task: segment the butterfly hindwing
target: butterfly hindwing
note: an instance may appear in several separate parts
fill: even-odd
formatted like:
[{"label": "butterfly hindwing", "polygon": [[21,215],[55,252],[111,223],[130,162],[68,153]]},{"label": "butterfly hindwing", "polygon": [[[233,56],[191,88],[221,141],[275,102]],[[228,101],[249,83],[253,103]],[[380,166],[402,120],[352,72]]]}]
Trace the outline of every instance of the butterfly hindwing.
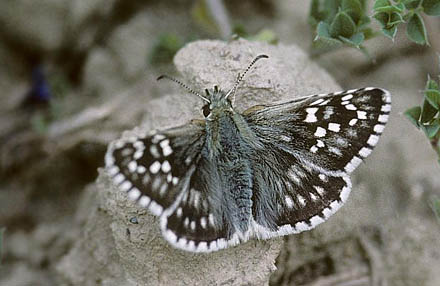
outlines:
[{"label": "butterfly hindwing", "polygon": [[175,208],[165,212],[161,219],[161,225],[162,231],[166,239],[176,247],[189,251],[200,252],[207,252],[222,249],[239,242],[236,237],[232,234],[233,231],[230,224],[224,218],[222,208],[225,206],[218,202],[217,196],[221,196],[224,189],[217,177],[219,175],[218,170],[212,168],[209,162],[201,158],[195,167],[195,170],[184,186]]}]

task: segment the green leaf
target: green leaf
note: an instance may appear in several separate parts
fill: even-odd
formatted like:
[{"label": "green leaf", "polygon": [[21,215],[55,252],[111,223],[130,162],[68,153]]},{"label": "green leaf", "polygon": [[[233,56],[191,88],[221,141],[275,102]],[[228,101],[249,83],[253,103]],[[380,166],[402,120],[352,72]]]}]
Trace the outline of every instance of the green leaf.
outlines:
[{"label": "green leaf", "polygon": [[369,29],[368,26],[371,22],[370,17],[366,16],[363,16],[360,20],[358,24],[358,30]]},{"label": "green leaf", "polygon": [[410,121],[412,123],[417,127],[419,127],[419,120],[421,113],[421,108],[420,106],[416,106],[406,110],[404,113],[404,114]]},{"label": "green leaf", "polygon": [[386,28],[382,28],[382,31],[384,35],[388,37],[392,40],[394,40],[395,36],[397,32],[397,26],[393,26],[393,27],[388,29]]},{"label": "green leaf", "polygon": [[393,26],[398,24],[403,23],[405,22],[401,14],[399,13],[393,12],[390,17],[388,21],[388,26]]},{"label": "green leaf", "polygon": [[377,13],[372,16],[379,22],[379,23],[382,28],[386,28],[388,23],[389,15],[387,13],[381,12],[382,13]]},{"label": "green leaf", "polygon": [[383,12],[386,13],[391,13],[395,12],[400,13],[403,11],[398,6],[390,5],[392,6],[388,6],[380,7],[373,10],[377,13]]},{"label": "green leaf", "polygon": [[426,44],[428,44],[427,39],[427,35],[424,23],[422,17],[417,13],[415,13],[410,19],[408,23],[406,32],[409,39],[414,42],[421,45]]},{"label": "green leaf", "polygon": [[432,80],[428,74],[428,79],[426,84],[426,88],[427,90],[430,89],[434,89],[439,90],[439,87],[436,81]]},{"label": "green leaf", "polygon": [[434,138],[436,136],[440,129],[440,125],[438,124],[432,124],[430,125],[423,125],[421,129],[423,130],[426,136],[430,139]]},{"label": "green leaf", "polygon": [[358,23],[361,18],[363,14],[363,11],[362,6],[359,0],[342,0],[342,4],[341,5],[342,11],[346,12],[352,19],[355,23]]},{"label": "green leaf", "polygon": [[423,0],[405,0],[401,3],[403,3],[406,8],[406,9],[411,10],[411,9],[415,9],[421,4],[419,3]]},{"label": "green leaf", "polygon": [[364,36],[363,33],[358,33],[354,35],[349,39],[348,39],[344,37],[340,36],[339,39],[343,42],[349,45],[350,46],[357,48],[359,48],[361,44],[364,40]]},{"label": "green leaf", "polygon": [[318,23],[317,31],[317,35],[314,40],[316,43],[315,45],[319,47],[320,46],[327,47],[331,47],[340,46],[342,43],[338,40],[331,37],[329,31],[330,27],[327,23],[323,22]]},{"label": "green leaf", "polygon": [[314,27],[322,20],[324,20],[324,17],[319,8],[320,8],[320,1],[318,0],[312,0],[311,3],[310,8],[309,19],[309,23]]},{"label": "green leaf", "polygon": [[424,93],[426,99],[435,109],[440,110],[440,92],[439,90],[431,89],[427,89],[429,90],[425,90]]},{"label": "green leaf", "polygon": [[335,17],[339,10],[340,4],[340,0],[325,0],[324,3],[324,9],[322,10],[326,11],[327,20],[330,20],[334,18]]},{"label": "green leaf", "polygon": [[349,38],[355,33],[356,27],[355,23],[353,21],[349,15],[344,12],[339,12],[333,20],[331,25],[330,26],[330,35],[334,38],[341,36],[348,38]]},{"label": "green leaf", "polygon": [[421,123],[426,123],[432,120],[438,111],[425,99],[424,99],[423,103],[422,112],[420,120]]},{"label": "green leaf", "polygon": [[376,9],[383,7],[390,6],[391,4],[389,0],[376,0],[374,4],[373,8],[376,12]]},{"label": "green leaf", "polygon": [[362,30],[365,40],[368,40],[377,36],[378,34],[378,33],[374,31],[370,28],[366,28]]},{"label": "green leaf", "polygon": [[424,11],[427,15],[434,16],[440,16],[440,0],[424,0],[422,4]]}]

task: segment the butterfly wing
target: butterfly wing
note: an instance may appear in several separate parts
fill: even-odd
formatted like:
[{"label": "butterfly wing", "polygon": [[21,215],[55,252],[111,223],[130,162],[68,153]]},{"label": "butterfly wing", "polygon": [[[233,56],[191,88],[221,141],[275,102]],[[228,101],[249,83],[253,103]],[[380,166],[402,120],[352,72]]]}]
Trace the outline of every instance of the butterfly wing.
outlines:
[{"label": "butterfly wing", "polygon": [[190,124],[139,137],[134,136],[112,142],[106,154],[106,167],[114,183],[123,191],[127,192],[129,198],[137,202],[148,209],[154,214],[160,217],[161,230],[165,238],[174,246],[188,251],[207,252],[224,248],[239,243],[238,237],[233,235],[230,226],[224,221],[222,206],[216,197],[224,188],[220,182],[218,170],[207,160],[201,155],[205,140],[205,121],[195,121]]},{"label": "butterfly wing", "polygon": [[377,88],[366,88],[330,94],[309,96],[278,105],[254,107],[243,113],[250,127],[264,146],[252,159],[254,167],[253,210],[255,234],[263,238],[299,232],[310,229],[323,222],[341,207],[349,195],[351,188],[349,175],[372,151],[385,127],[391,107],[391,98],[387,91]]},{"label": "butterfly wing", "polygon": [[111,143],[105,156],[106,167],[114,182],[119,188],[127,193],[129,198],[138,202],[142,206],[147,208],[154,214],[159,216],[174,204],[185,183],[192,174],[188,167],[196,163],[201,149],[204,143],[205,131],[203,122],[193,123],[159,132],[155,131],[148,135],[138,137],[134,136],[117,140]]}]

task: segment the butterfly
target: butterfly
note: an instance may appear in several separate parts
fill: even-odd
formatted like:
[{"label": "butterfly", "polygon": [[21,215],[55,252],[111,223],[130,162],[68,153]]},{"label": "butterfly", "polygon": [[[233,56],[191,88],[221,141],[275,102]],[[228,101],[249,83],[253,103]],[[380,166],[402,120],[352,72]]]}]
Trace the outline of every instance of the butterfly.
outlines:
[{"label": "butterfly", "polygon": [[253,238],[264,239],[297,233],[311,229],[325,221],[345,203],[351,191],[350,173],[371,153],[384,129],[391,110],[391,97],[389,92],[381,88],[369,87],[325,94],[310,95],[279,104],[254,106],[241,113],[235,110],[231,100],[244,76],[258,60],[269,57],[259,54],[238,77],[232,89],[225,93],[216,86],[203,95],[196,92],[177,79],[167,76],[158,77],[174,81],[204,101],[203,112],[204,120],[194,120],[182,126],[117,140],[110,144],[105,159],[107,172],[120,190],[127,193],[128,197],[160,218],[160,228],[165,239],[177,248],[193,252],[210,252],[233,246]]}]

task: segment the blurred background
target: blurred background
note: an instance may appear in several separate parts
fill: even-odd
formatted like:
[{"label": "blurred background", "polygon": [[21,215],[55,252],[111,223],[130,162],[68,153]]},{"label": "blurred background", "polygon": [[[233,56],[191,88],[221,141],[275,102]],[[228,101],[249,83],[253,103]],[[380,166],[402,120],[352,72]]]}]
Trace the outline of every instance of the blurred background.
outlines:
[{"label": "blurred background", "polygon": [[[419,115],[430,108],[416,109],[404,116],[408,109],[426,104],[425,87],[428,75],[437,81],[439,73],[440,31],[440,4],[433,0],[429,7],[418,5],[393,8],[374,7],[374,1],[291,1],[248,0],[240,1],[201,0],[147,1],[115,0],[38,0],[1,0],[0,5],[0,247],[0,285],[59,285],[57,263],[68,253],[81,231],[87,212],[79,214],[78,207],[85,189],[96,180],[108,143],[141,122],[144,108],[148,101],[165,93],[170,85],[156,82],[157,76],[164,73],[175,75],[172,59],[175,53],[186,43],[200,39],[219,39],[227,41],[240,37],[273,45],[297,45],[333,76],[343,89],[371,86],[379,86],[390,90],[393,95],[393,110],[392,125],[373,157],[383,159],[379,169],[366,165],[355,177],[355,182],[372,191],[388,190],[393,201],[388,214],[403,241],[385,248],[380,227],[368,225],[372,244],[356,238],[347,241],[357,245],[361,255],[354,260],[362,266],[357,268],[347,263],[341,268],[336,254],[322,253],[300,263],[292,263],[288,254],[295,246],[287,245],[277,262],[278,270],[271,278],[271,285],[372,285],[375,281],[371,255],[378,252],[386,256],[402,248],[411,250],[408,255],[382,263],[397,271],[386,280],[389,285],[440,285],[440,276],[434,274],[440,268],[440,245],[435,238],[440,227],[440,171],[437,153],[440,123],[438,111],[430,111],[431,117],[423,119]],[[429,123],[429,128],[421,127],[421,120]],[[352,23],[356,24],[347,31],[344,27]],[[339,12],[345,10],[350,19]],[[336,29],[338,23],[344,28]]]}]

